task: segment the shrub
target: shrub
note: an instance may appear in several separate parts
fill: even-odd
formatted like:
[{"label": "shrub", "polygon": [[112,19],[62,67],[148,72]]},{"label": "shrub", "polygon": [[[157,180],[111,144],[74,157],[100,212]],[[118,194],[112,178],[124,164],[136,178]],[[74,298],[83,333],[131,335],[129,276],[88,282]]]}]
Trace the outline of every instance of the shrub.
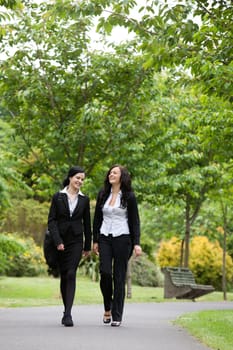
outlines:
[{"label": "shrub", "polygon": [[83,273],[83,275],[90,277],[92,281],[98,281],[99,279],[99,259],[97,255],[93,253],[92,253],[87,257],[83,257],[81,260],[79,265],[79,269],[80,273]]},{"label": "shrub", "polygon": [[31,238],[23,239],[18,236],[14,234],[0,234],[0,274],[3,275],[19,277],[22,276],[37,276],[42,273],[45,273],[46,268],[41,247],[36,246],[35,242]]},{"label": "shrub", "polygon": [[[222,280],[222,257],[223,253],[222,249],[220,245],[217,241],[211,243],[206,236],[195,236],[190,242],[190,246],[189,267],[194,274],[197,283],[202,284],[212,284],[217,290],[221,290]],[[161,268],[167,266],[179,266],[180,254],[181,246],[181,242],[178,238],[174,237],[168,241],[161,242],[160,247],[157,253],[157,259],[158,263]],[[231,258],[227,253],[226,260],[226,269],[227,281],[231,283],[233,278],[233,263]]]},{"label": "shrub", "polygon": [[181,243],[179,239],[176,237],[172,237],[170,240],[166,241],[161,241],[159,249],[156,258],[157,256],[157,261],[159,265],[161,268],[167,266],[179,266],[180,264],[181,247]]},{"label": "shrub", "polygon": [[4,219],[1,223],[0,231],[1,233],[8,232],[18,232],[21,236],[28,237],[33,237],[34,241],[39,245],[42,245],[44,237],[45,230],[47,225],[47,220],[49,208],[49,203],[39,203],[38,201],[31,199],[12,199],[12,206],[5,211]]},{"label": "shrub", "polygon": [[155,264],[150,261],[144,253],[140,258],[132,258],[131,261],[131,272],[132,282],[135,284],[142,286],[146,286],[157,287],[162,285],[162,281],[163,279],[161,273]]},{"label": "shrub", "polygon": [[[155,287],[163,285],[163,276],[160,271],[154,263],[150,261],[146,254],[144,254],[139,258],[135,259],[131,258],[130,262],[131,270],[131,275],[132,283],[142,286],[150,286]],[[99,281],[99,258],[93,252],[90,256],[82,259],[79,266],[79,273],[84,274],[82,275],[88,276],[94,281]]]},{"label": "shrub", "polygon": [[[210,242],[207,237],[203,236],[197,236],[191,241],[190,262],[189,266],[191,270],[195,271],[195,276],[198,283],[203,284],[213,284],[217,290],[221,290],[222,284],[222,263],[223,251],[218,241]],[[226,275],[227,281],[232,282],[233,274],[233,264],[232,259],[227,253],[226,258]]]},{"label": "shrub", "polygon": [[[0,275],[4,275],[7,267],[7,260],[6,255],[1,249],[0,247]],[[1,243],[1,239],[0,241]]]}]

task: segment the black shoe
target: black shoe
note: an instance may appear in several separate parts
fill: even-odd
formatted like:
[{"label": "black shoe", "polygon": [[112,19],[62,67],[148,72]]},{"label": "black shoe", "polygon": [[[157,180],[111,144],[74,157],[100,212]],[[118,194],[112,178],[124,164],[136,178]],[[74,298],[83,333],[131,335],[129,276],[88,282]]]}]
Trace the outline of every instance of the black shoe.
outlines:
[{"label": "black shoe", "polygon": [[69,315],[64,315],[62,319],[62,324],[66,327],[72,327],[73,325],[73,321],[71,316]]},{"label": "black shoe", "polygon": [[63,316],[61,320],[61,324],[64,325],[65,313],[66,312],[63,312]]}]

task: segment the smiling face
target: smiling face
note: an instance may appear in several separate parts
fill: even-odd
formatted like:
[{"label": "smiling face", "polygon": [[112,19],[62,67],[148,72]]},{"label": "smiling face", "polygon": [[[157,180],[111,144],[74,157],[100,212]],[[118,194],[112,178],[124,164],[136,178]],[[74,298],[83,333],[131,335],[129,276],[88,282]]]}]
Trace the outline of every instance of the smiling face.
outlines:
[{"label": "smiling face", "polygon": [[78,173],[68,179],[70,180],[69,186],[72,190],[76,192],[77,190],[78,192],[83,183],[85,178],[85,173]]},{"label": "smiling face", "polygon": [[121,178],[121,171],[119,167],[115,167],[113,168],[112,168],[110,172],[108,177],[109,181],[110,184],[113,185],[120,185],[121,181],[120,182]]}]

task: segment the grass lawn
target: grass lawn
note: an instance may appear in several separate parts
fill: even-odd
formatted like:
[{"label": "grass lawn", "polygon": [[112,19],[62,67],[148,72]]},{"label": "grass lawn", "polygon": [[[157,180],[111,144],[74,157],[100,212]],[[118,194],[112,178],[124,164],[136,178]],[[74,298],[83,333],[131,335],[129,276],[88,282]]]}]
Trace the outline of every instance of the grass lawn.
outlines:
[{"label": "grass lawn", "polygon": [[231,310],[221,310],[215,311],[213,310],[203,311],[192,313],[188,313],[181,316],[174,322],[187,329],[190,334],[197,338],[203,343],[213,349],[220,350],[233,350],[233,309]]},{"label": "grass lawn", "polygon": [[[61,305],[61,300],[59,290],[59,279],[47,276],[45,277],[0,277],[0,307],[40,306],[53,305]],[[90,279],[78,275],[77,280],[77,286],[75,300],[75,304],[98,304],[102,303],[102,298],[99,287],[99,283],[90,281]],[[132,288],[132,298],[125,301],[128,302],[149,302],[154,301],[163,302],[163,288],[159,288],[134,286]]]},{"label": "grass lawn", "polygon": [[[61,301],[59,289],[59,278],[55,278],[48,276],[43,277],[0,277],[0,307],[40,306],[53,305],[60,305]],[[92,281],[88,278],[78,274],[77,279],[77,286],[75,300],[75,304],[98,304],[102,303],[102,297],[100,292],[99,283]],[[126,302],[164,302],[163,293],[163,288],[144,287],[133,285],[132,288],[132,298],[128,299],[126,297]],[[208,294],[198,299],[200,301],[222,301],[223,297],[221,292],[213,292],[215,293]],[[233,293],[228,293],[228,300],[233,302]],[[177,302],[175,299],[166,299],[166,301]]]},{"label": "grass lawn", "polygon": [[[59,305],[62,303],[59,291],[59,279],[47,276],[45,277],[36,277],[32,278],[28,277],[0,277],[0,308],[9,307],[23,307],[36,306]],[[175,323],[185,328],[193,335],[199,339],[203,343],[213,349],[228,350],[233,350],[233,307],[232,310],[204,311],[185,314],[178,318]],[[77,286],[75,300],[75,304],[102,304],[102,298],[99,287],[99,283],[90,281],[88,278],[78,275],[77,280]],[[132,285],[132,299],[126,299],[126,303],[153,302],[164,302],[163,293],[163,288],[143,287]],[[220,291],[205,295],[197,300],[200,301],[223,301],[223,295]],[[233,293],[228,293],[228,300],[233,302]],[[178,302],[174,299],[166,299],[166,301],[173,302]]]}]

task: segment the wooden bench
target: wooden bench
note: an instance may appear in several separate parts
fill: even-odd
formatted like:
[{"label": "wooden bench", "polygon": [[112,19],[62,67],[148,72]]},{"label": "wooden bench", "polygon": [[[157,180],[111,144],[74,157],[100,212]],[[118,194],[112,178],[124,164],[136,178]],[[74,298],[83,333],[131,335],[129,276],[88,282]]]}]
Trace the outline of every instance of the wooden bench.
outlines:
[{"label": "wooden bench", "polygon": [[171,298],[175,297],[177,299],[192,299],[193,301],[198,297],[212,292],[215,290],[213,286],[209,285],[204,285],[196,284],[195,279],[192,272],[189,268],[177,267],[166,267],[161,269],[165,276],[164,285],[164,298]]}]

